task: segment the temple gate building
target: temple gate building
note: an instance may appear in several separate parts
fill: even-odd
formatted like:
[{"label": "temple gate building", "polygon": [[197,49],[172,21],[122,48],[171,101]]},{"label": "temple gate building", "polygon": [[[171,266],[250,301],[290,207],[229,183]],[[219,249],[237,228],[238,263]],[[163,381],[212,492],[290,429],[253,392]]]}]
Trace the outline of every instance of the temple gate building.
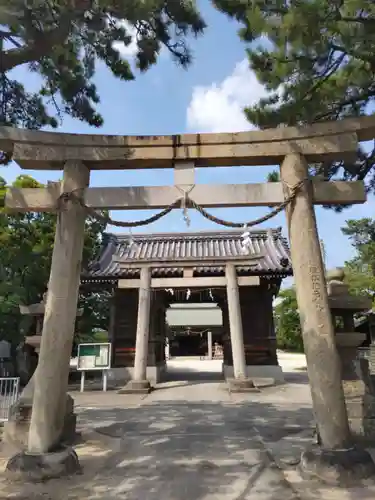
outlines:
[{"label": "temple gate building", "polygon": [[280,381],[283,377],[277,360],[275,331],[273,319],[273,300],[278,294],[282,279],[292,274],[289,252],[286,240],[279,229],[251,231],[249,249],[244,253],[241,236],[243,231],[236,231],[134,235],[130,240],[129,235],[109,234],[104,240],[100,255],[82,275],[81,286],[111,287],[113,292],[109,330],[109,338],[112,343],[112,365],[114,378],[120,383],[131,379],[134,365],[136,342],[138,303],[141,268],[151,267],[151,295],[147,371],[147,378],[152,383],[160,381],[166,370],[165,348],[168,331],[166,320],[166,311],[170,305],[188,301],[197,303],[214,302],[221,308],[222,314],[221,342],[224,354],[223,373],[225,378],[233,377],[233,361],[231,345],[231,328],[228,309],[226,267],[231,264],[235,266],[239,293],[247,376],[253,378],[270,378]]},{"label": "temple gate building", "polygon": [[218,345],[222,350],[221,346],[223,337],[223,317],[221,309],[214,301],[214,296],[212,296],[212,302],[208,303],[203,302],[192,302],[192,300],[199,300],[194,295],[191,301],[192,293],[189,288],[186,292],[185,302],[172,304],[166,311],[166,320],[169,328],[168,341],[166,348],[166,353],[167,359],[182,356],[198,356],[210,359],[214,358],[214,346],[217,358],[218,352]]}]

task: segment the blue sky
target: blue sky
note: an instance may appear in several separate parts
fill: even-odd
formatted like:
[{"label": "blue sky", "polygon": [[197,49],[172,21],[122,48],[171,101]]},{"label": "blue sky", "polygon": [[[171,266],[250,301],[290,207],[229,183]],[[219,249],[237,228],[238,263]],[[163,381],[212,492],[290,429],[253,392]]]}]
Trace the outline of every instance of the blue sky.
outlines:
[{"label": "blue sky", "polygon": [[[213,9],[207,0],[201,0],[202,12],[209,26],[204,36],[190,43],[194,53],[194,61],[188,72],[176,66],[165,52],[161,55],[159,63],[146,74],[138,75],[135,81],[126,83],[115,79],[103,65],[99,66],[95,80],[101,97],[100,110],[105,120],[104,126],[98,130],[66,117],[60,131],[78,133],[94,133],[130,135],[144,135],[171,134],[189,132],[220,132],[250,129],[242,113],[243,106],[256,102],[265,92],[248,69],[245,59],[245,48],[237,36],[238,25]],[[373,216],[374,200],[370,198],[366,204],[355,206],[339,214],[317,207],[317,217],[320,236],[325,242],[328,267],[341,265],[353,255],[349,240],[339,231],[347,219]],[[124,171],[92,172],[91,186],[159,185],[173,184],[173,170],[140,171]],[[196,169],[196,183],[230,183],[263,182],[271,169],[267,167],[222,168]],[[207,230],[221,230],[222,228],[208,221],[195,212],[190,213],[191,225],[189,229],[184,224],[180,210],[175,210],[172,214],[146,228],[151,232],[163,232]],[[269,209],[261,208],[220,209],[212,211],[225,219],[236,221],[252,220],[264,214]],[[57,180],[61,174],[57,172],[22,171],[16,165],[0,168],[0,174],[9,182],[22,173],[30,174],[40,181]],[[25,68],[18,68],[15,73],[29,90],[40,85],[35,75],[30,75]],[[113,212],[111,217],[122,220],[133,220],[147,217],[153,213],[149,211]],[[286,236],[284,213],[259,227],[283,227]],[[131,58],[132,46],[125,49],[123,53]]]}]

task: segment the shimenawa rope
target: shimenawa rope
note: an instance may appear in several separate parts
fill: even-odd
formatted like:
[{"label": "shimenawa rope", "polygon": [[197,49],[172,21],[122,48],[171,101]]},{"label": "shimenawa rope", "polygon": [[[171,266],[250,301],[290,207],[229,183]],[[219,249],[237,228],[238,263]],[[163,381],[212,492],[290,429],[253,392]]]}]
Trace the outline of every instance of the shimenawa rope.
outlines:
[{"label": "shimenawa rope", "polygon": [[285,209],[296,197],[300,189],[304,186],[306,179],[289,188],[290,194],[283,202],[277,206],[266,215],[251,221],[245,222],[234,222],[225,220],[211,214],[189,197],[187,192],[184,192],[184,196],[176,199],[173,203],[158,213],[146,219],[134,221],[118,221],[86,205],[81,197],[77,195],[75,191],[62,193],[59,198],[60,207],[62,202],[72,201],[80,204],[86,211],[88,215],[104,223],[118,227],[128,228],[144,226],[148,225],[159,220],[170,213],[174,208],[184,208],[182,209],[191,208],[196,209],[203,217],[219,225],[232,228],[236,228],[253,227],[262,223],[272,218]]}]

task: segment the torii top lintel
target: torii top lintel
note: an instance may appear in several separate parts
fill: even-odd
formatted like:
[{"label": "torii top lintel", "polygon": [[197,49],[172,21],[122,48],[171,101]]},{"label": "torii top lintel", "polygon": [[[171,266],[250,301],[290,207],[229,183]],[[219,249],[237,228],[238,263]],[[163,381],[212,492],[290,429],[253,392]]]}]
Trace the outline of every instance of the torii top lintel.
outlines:
[{"label": "torii top lintel", "polygon": [[74,134],[38,131],[0,127],[0,149],[12,155],[13,160],[23,168],[46,170],[63,168],[65,162],[71,160],[81,160],[91,169],[172,168],[179,161],[191,161],[197,166],[271,165],[280,163],[287,154],[296,153],[304,155],[308,161],[337,160],[354,159],[359,141],[375,139],[375,115],[374,115],[297,127],[286,127],[256,131],[230,133],[188,134],[165,136],[118,136],[94,134]]}]

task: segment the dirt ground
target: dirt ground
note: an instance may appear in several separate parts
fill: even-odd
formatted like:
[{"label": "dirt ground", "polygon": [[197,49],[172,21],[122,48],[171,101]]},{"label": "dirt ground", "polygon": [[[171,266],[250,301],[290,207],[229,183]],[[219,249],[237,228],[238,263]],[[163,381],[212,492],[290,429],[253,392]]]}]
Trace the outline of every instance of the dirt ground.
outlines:
[{"label": "dirt ground", "polygon": [[[373,500],[375,496],[375,482],[353,489],[328,488],[319,484],[302,480],[298,473],[297,464],[301,453],[314,439],[314,426],[307,375],[303,368],[303,359],[284,358],[287,384],[262,389],[260,393],[230,395],[214,361],[191,361],[171,364],[171,380],[158,385],[155,391],[146,396],[120,395],[114,392],[74,393],[82,440],[75,447],[83,469],[82,474],[38,484],[15,483],[8,480],[4,472],[0,473],[0,499],[29,500],[144,500],[318,500]],[[1,466],[3,471],[10,451],[2,449]]]}]

